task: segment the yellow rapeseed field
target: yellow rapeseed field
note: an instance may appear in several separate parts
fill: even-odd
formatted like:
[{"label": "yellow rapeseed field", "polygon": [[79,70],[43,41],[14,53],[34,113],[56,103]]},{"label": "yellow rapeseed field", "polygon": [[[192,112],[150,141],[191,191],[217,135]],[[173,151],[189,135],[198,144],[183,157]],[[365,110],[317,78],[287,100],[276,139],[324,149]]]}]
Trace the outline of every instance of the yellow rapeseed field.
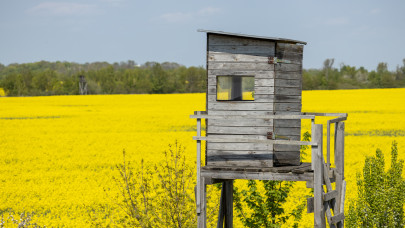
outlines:
[{"label": "yellow rapeseed field", "polygon": [[[191,140],[195,133],[195,121],[188,116],[197,110],[205,110],[205,94],[174,94],[172,95],[112,95],[29,97],[0,97],[0,221],[7,218],[10,213],[17,215],[23,212],[33,213],[32,219],[41,226],[54,227],[90,227],[93,213],[101,213],[97,208],[108,210],[109,206],[114,204],[106,189],[115,189],[112,177],[118,175],[115,166],[122,162],[122,150],[126,151],[128,161],[139,161],[143,159],[152,162],[159,161],[168,145],[177,140],[186,147],[187,158],[190,164],[195,164],[195,142]],[[399,144],[399,159],[405,159],[405,89],[375,89],[371,90],[303,91],[303,112],[345,112],[349,114],[346,126],[345,168],[347,184],[347,198],[356,197],[355,175],[361,170],[366,155],[374,155],[376,148],[381,148],[389,160],[391,141],[396,140]],[[308,193],[304,183],[298,183],[287,206],[286,211],[302,196]],[[313,227],[313,214],[307,214],[302,221],[302,227]],[[303,120],[303,132],[309,129],[309,124]],[[105,225],[114,218],[105,217]],[[327,119],[319,119],[317,123],[325,123]]]}]

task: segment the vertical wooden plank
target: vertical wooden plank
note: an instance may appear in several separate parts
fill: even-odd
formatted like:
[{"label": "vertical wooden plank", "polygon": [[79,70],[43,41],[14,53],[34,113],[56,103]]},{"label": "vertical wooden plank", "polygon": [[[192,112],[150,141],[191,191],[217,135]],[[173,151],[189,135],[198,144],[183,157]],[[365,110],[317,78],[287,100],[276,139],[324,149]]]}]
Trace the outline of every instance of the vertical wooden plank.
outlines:
[{"label": "vertical wooden plank", "polygon": [[[201,140],[197,140],[197,157],[196,161],[197,165],[197,195],[196,199],[197,209],[197,213],[198,215],[201,211],[201,201],[200,203],[201,195],[201,187],[200,189],[201,181]],[[201,136],[201,119],[199,118],[197,118],[197,136]],[[196,112],[195,114],[197,114]]]},{"label": "vertical wooden plank", "polygon": [[222,185],[220,201],[218,217],[217,226],[217,228],[223,228],[223,224],[225,213],[225,205],[226,207],[225,198],[225,182],[223,182]]},{"label": "vertical wooden plank", "polygon": [[322,197],[323,195],[323,163],[324,163],[322,155],[322,124],[312,124],[312,133],[313,141],[319,144],[316,146],[312,146],[312,161],[314,169],[314,226],[318,228],[322,228],[326,227],[325,214]]},{"label": "vertical wooden plank", "polygon": [[[344,179],[342,182],[341,196],[340,194],[340,208],[341,212],[339,213],[344,213],[344,204],[345,200],[346,186],[346,182]],[[343,228],[344,226],[344,221],[342,221],[337,224],[337,227],[339,228]]]},{"label": "vertical wooden plank", "polygon": [[225,228],[232,228],[233,226],[233,180],[229,180],[224,182],[225,187],[226,205],[225,204],[226,209],[225,214]]},{"label": "vertical wooden plank", "polygon": [[[344,179],[344,125],[345,127],[344,122],[339,122],[335,124],[335,159],[336,173],[335,171],[336,177],[336,190],[338,191],[338,195],[339,196],[341,196],[342,184],[342,183]],[[343,212],[340,207],[341,203],[341,201],[340,197],[337,198],[336,206],[335,208],[336,214],[340,213],[344,213]]]},{"label": "vertical wooden plank", "polygon": [[330,167],[330,163],[331,165],[330,160],[330,124],[331,126],[329,119],[327,122],[327,161],[326,166],[328,170]]},{"label": "vertical wooden plank", "polygon": [[[345,193],[342,191],[345,183],[344,180],[344,133],[345,123],[343,122],[339,122],[335,124],[335,155],[336,177],[336,189],[338,192],[338,196],[340,197],[337,197],[335,206],[336,210],[335,214],[344,213],[344,199],[342,202],[342,198]],[[336,225],[340,228],[344,226],[344,222],[342,221]]]},{"label": "vertical wooden plank", "polygon": [[197,214],[197,227],[200,228],[206,228],[206,191],[205,178],[201,178],[200,186],[199,186],[201,194],[200,197],[200,203],[201,210],[199,214]]}]

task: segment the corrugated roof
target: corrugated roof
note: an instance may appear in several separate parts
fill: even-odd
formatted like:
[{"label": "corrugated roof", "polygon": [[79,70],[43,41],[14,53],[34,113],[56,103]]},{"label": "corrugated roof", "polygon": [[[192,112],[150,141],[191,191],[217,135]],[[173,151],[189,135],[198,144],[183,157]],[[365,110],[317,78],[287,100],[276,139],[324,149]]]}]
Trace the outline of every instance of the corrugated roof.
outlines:
[{"label": "corrugated roof", "polygon": [[208,34],[208,33],[225,35],[229,36],[246,37],[260,39],[270,40],[287,42],[292,43],[297,43],[306,45],[307,43],[303,41],[289,39],[283,38],[270,37],[262,36],[250,35],[238,33],[232,33],[220,31],[216,31],[210,30],[199,29],[198,32],[204,32]]}]

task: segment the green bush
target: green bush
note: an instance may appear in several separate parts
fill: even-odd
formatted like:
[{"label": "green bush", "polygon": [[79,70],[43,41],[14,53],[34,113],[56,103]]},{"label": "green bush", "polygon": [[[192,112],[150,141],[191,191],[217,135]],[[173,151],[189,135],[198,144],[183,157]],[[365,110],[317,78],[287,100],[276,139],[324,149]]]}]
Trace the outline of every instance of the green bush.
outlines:
[{"label": "green bush", "polygon": [[403,166],[404,160],[398,160],[398,154],[397,143],[393,141],[391,151],[391,167],[385,172],[385,163],[384,156],[380,149],[377,149],[375,157],[367,157],[365,163],[362,176],[359,172],[357,175],[358,198],[350,203],[348,215],[346,221],[347,227],[404,227],[405,180],[402,176]]}]

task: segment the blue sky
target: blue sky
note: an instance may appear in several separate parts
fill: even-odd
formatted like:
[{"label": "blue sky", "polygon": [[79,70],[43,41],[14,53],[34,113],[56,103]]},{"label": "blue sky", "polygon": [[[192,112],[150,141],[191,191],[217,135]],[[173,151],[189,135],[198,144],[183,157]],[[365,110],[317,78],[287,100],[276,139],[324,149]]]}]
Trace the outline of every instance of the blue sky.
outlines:
[{"label": "blue sky", "polygon": [[363,0],[345,1],[303,1],[299,0],[283,1],[256,0],[246,1],[233,0],[211,1],[180,0],[176,1],[152,0],[147,1],[127,0],[76,0],[66,1],[47,0],[0,0],[0,64],[36,62],[42,60],[51,61],[69,61],[81,63],[98,61],[117,62],[133,60],[139,64],[149,61],[171,61],[190,66],[205,66],[205,34],[197,32],[197,29],[219,30],[229,32],[294,39],[308,42],[304,49],[304,68],[321,68],[325,58],[335,58],[335,67],[339,67],[342,63],[357,67],[362,66],[373,71],[379,62],[387,62],[390,70],[394,70],[405,57],[405,1],[369,1]]}]

